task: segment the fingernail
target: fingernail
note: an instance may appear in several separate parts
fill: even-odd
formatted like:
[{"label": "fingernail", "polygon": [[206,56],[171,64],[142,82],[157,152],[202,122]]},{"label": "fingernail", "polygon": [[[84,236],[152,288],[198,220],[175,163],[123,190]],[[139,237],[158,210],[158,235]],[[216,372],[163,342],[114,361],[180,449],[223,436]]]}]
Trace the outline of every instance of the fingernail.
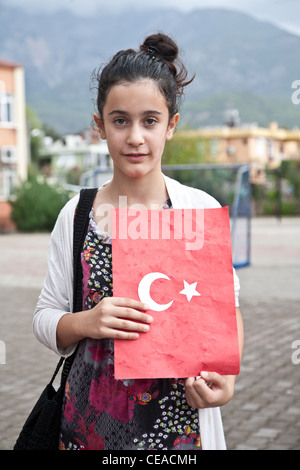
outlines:
[{"label": "fingernail", "polygon": [[204,371],[201,372],[201,377],[205,379],[209,378],[208,377],[208,372]]}]

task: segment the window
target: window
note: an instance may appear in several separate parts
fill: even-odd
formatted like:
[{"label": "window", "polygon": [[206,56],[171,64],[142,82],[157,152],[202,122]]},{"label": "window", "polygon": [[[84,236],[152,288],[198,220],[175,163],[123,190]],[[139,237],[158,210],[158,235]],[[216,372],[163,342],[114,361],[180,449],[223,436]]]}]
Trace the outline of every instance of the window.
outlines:
[{"label": "window", "polygon": [[212,139],[210,142],[210,152],[211,156],[215,157],[218,156],[218,140],[216,139]]},{"label": "window", "polygon": [[273,139],[269,138],[267,142],[267,155],[270,162],[274,157],[275,144]]},{"label": "window", "polygon": [[16,169],[10,168],[2,168],[2,189],[0,186],[0,192],[5,199],[8,199],[13,193],[17,185],[17,174]]},{"label": "window", "polygon": [[17,162],[17,155],[16,148],[14,147],[5,146],[1,148],[1,162],[4,164],[13,164]]},{"label": "window", "polygon": [[0,90],[0,124],[12,124],[13,122],[13,106],[14,98],[12,93],[8,93]]},{"label": "window", "polygon": [[269,145],[270,142],[267,142],[265,138],[263,137],[258,137],[256,141],[256,156],[259,158],[264,158],[266,154],[266,149],[267,149],[266,145]]}]

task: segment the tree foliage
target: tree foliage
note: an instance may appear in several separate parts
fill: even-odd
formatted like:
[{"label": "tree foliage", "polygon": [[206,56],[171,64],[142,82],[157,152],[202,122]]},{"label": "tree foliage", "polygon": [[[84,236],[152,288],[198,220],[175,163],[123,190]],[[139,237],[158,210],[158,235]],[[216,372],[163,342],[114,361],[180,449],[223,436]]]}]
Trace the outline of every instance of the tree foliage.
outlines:
[{"label": "tree foliage", "polygon": [[54,187],[48,184],[44,177],[31,171],[28,180],[21,185],[17,191],[15,199],[10,202],[12,206],[12,212],[11,216],[19,231],[30,232],[45,232],[52,230],[59,212],[68,200],[68,196],[67,192],[60,188]]}]

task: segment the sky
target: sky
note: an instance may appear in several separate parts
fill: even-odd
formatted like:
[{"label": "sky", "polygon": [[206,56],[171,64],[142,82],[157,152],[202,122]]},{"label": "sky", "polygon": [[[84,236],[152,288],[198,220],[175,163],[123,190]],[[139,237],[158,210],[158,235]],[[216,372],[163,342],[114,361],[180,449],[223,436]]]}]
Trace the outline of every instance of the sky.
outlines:
[{"label": "sky", "polygon": [[51,12],[63,9],[66,9],[80,15],[90,15],[101,9],[116,11],[126,8],[146,9],[157,8],[175,8],[184,11],[189,11],[199,8],[223,8],[240,11],[251,15],[259,19],[268,21],[277,25],[293,33],[300,34],[300,4],[299,0],[151,0],[151,2],[142,0],[50,0],[43,1],[39,0],[0,0],[0,8],[2,4],[24,8],[28,11],[41,10]]}]

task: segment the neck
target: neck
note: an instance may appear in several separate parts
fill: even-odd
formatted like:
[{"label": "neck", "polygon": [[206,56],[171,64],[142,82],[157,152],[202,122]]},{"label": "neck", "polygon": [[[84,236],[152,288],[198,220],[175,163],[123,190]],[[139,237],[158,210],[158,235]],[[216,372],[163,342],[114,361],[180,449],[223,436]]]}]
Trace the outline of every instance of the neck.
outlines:
[{"label": "neck", "polygon": [[128,208],[129,207],[134,204],[142,204],[150,210],[152,204],[157,204],[162,205],[167,200],[168,196],[166,187],[163,175],[160,170],[154,174],[151,173],[141,177],[132,178],[130,177],[119,179],[115,173],[112,180],[109,184],[107,188],[111,198],[115,205],[118,205],[119,196],[126,196]]}]

